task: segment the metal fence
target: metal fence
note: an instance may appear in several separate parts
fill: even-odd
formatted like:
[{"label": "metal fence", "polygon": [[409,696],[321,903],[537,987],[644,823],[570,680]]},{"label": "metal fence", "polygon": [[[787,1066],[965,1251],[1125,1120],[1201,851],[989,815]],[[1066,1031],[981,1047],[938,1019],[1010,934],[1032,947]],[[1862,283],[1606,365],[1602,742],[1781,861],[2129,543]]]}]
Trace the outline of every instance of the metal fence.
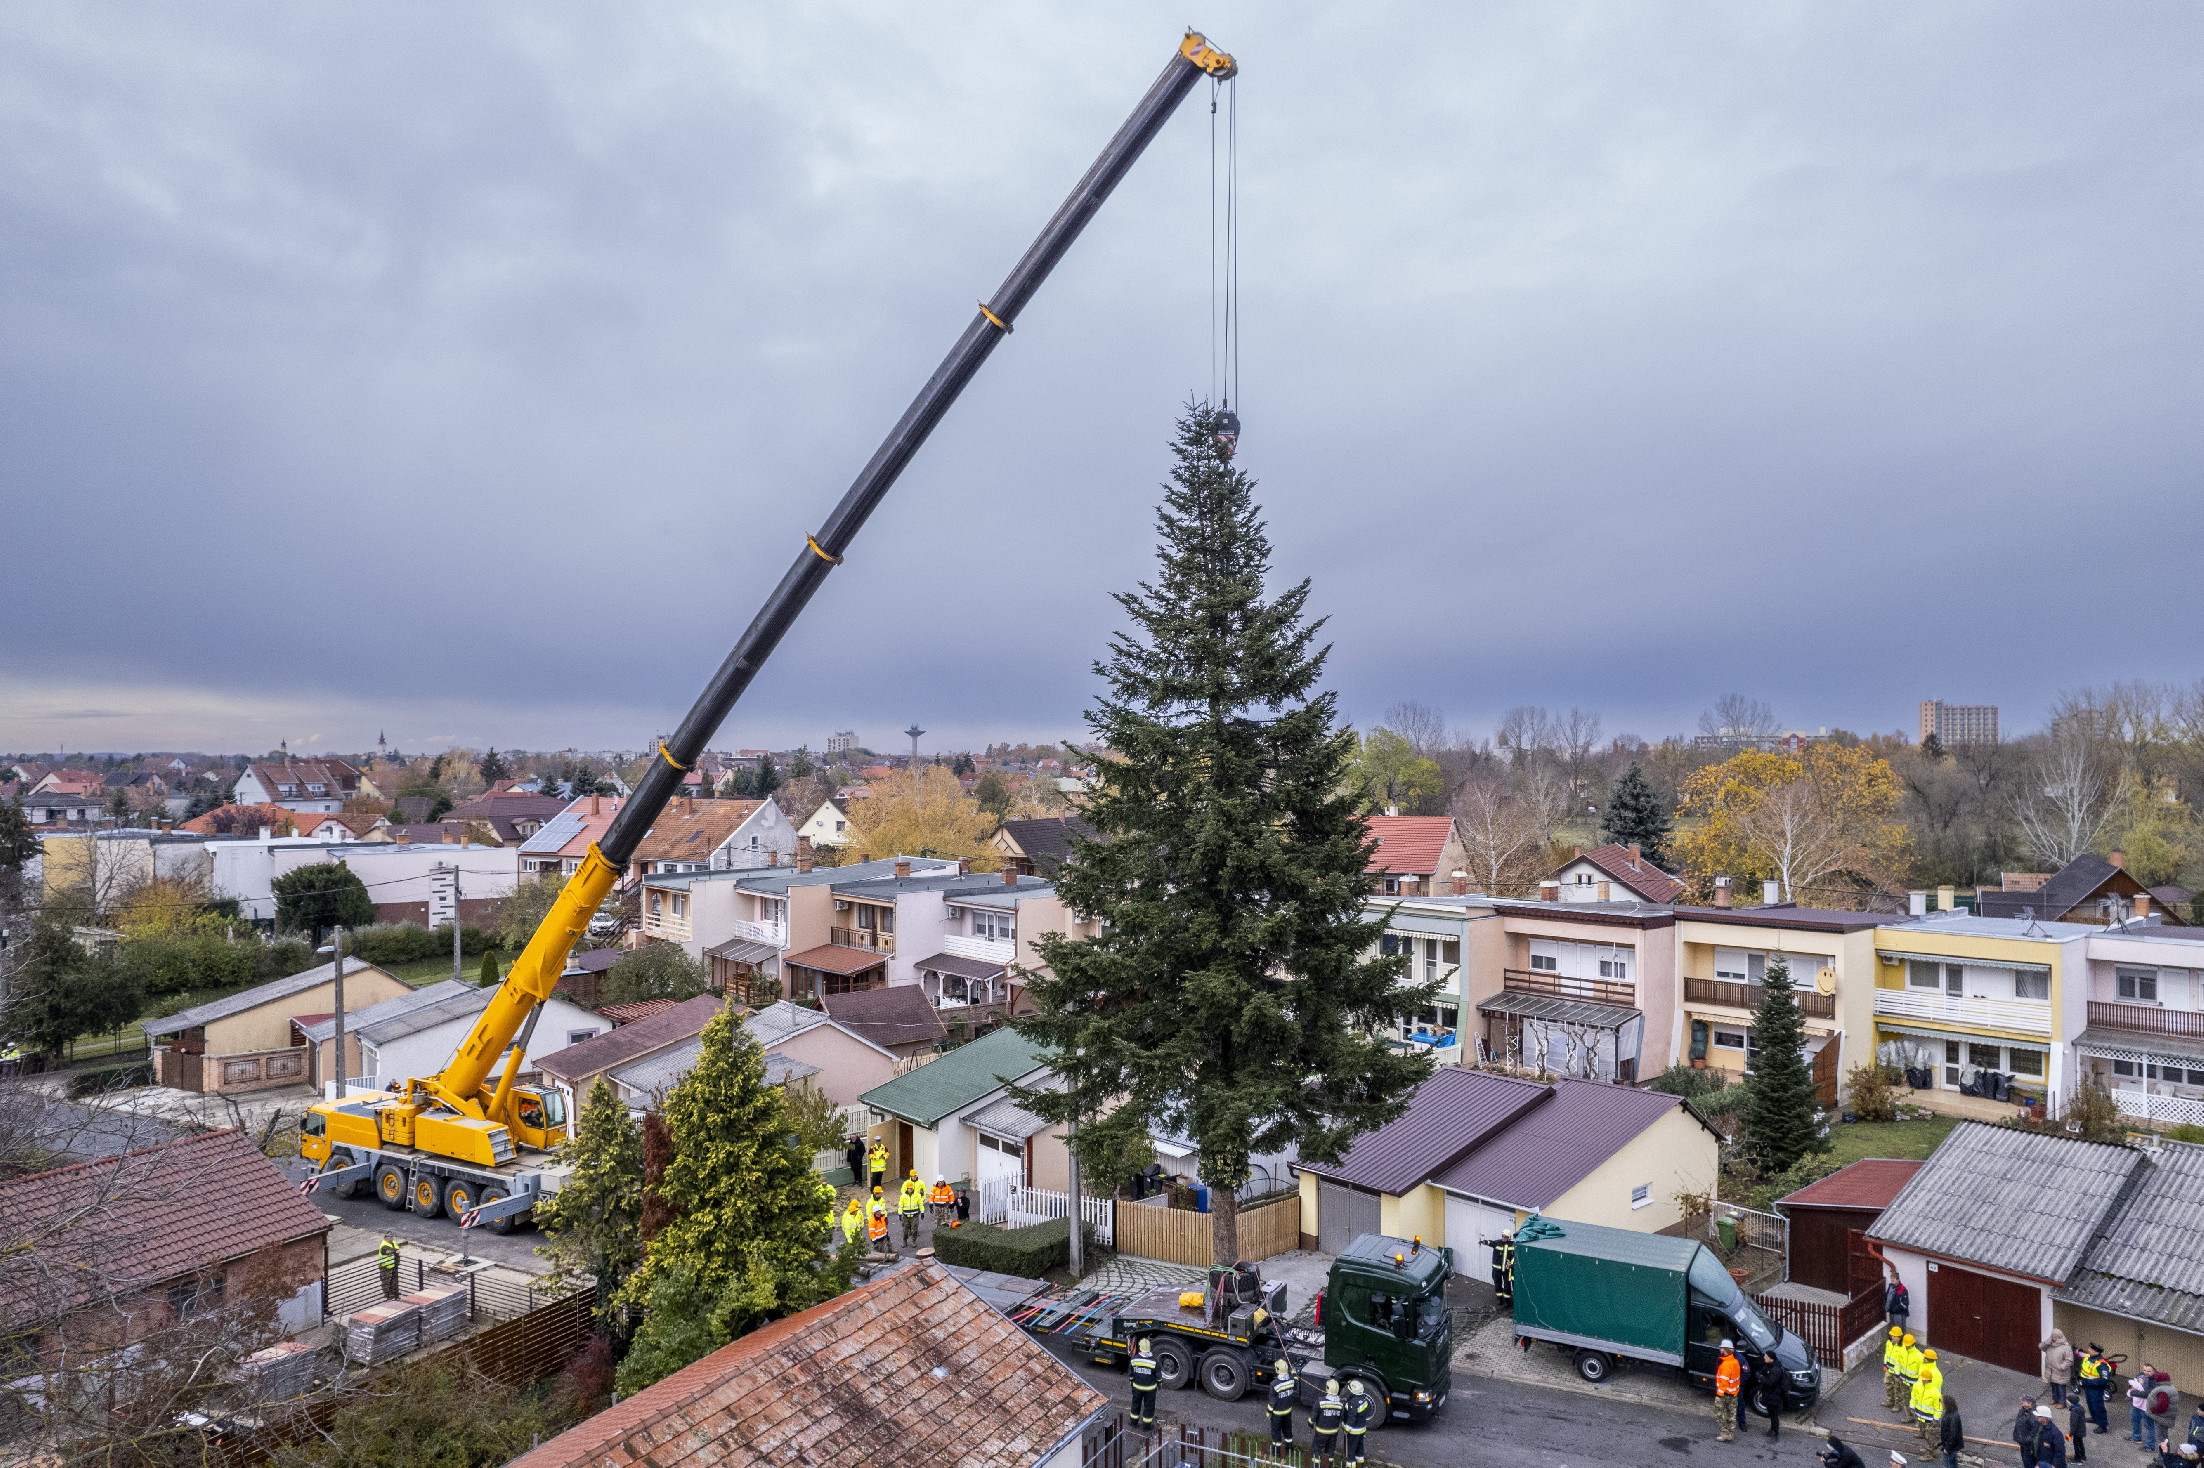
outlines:
[{"label": "metal fence", "polygon": [[[1313,1468],[1318,1461],[1305,1442],[1274,1451],[1265,1432],[1171,1423],[1149,1433],[1131,1428],[1122,1412],[1115,1412],[1097,1430],[1090,1432],[1082,1447],[1081,1468],[1244,1468],[1256,1465],[1284,1465],[1288,1468]],[[1399,1461],[1389,1456],[1381,1432],[1367,1438],[1367,1462],[1380,1468],[1390,1468]]]},{"label": "metal fence", "polygon": [[1788,1260],[1788,1220],[1778,1215],[1750,1209],[1731,1203],[1715,1200],[1709,1219],[1709,1234],[1719,1239],[1721,1221],[1728,1218],[1732,1223],[1739,1243],[1747,1247],[1769,1250]]},{"label": "metal fence", "polygon": [[[590,1284],[549,1277],[529,1276],[499,1265],[448,1273],[437,1267],[450,1256],[446,1252],[410,1250],[402,1244],[398,1276],[399,1294],[415,1292],[433,1285],[464,1284],[469,1293],[469,1313],[471,1321],[507,1321],[521,1317],[590,1289]],[[386,1298],[379,1267],[373,1254],[333,1268],[327,1277],[324,1299],[324,1315],[338,1319],[381,1302]]]}]

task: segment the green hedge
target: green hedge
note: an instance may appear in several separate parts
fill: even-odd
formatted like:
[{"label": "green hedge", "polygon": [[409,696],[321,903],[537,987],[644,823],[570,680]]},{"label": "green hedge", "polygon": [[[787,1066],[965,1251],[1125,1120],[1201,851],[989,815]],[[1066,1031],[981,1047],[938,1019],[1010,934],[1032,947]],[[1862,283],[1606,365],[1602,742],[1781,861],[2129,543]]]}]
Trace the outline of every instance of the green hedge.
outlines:
[{"label": "green hedge", "polygon": [[[376,965],[402,965],[447,956],[452,951],[449,929],[432,930],[411,921],[362,927],[347,936],[347,954]],[[493,931],[466,925],[461,932],[463,956],[474,958],[499,946],[499,939]]]},{"label": "green hedge", "polygon": [[[969,1223],[953,1229],[936,1225],[932,1240],[938,1258],[944,1263],[1029,1278],[1041,1278],[1049,1269],[1069,1267],[1069,1220],[1057,1219],[1041,1224],[1012,1229],[994,1225]],[[1090,1224],[1085,1231],[1088,1250],[1095,1248],[1094,1231]]]}]

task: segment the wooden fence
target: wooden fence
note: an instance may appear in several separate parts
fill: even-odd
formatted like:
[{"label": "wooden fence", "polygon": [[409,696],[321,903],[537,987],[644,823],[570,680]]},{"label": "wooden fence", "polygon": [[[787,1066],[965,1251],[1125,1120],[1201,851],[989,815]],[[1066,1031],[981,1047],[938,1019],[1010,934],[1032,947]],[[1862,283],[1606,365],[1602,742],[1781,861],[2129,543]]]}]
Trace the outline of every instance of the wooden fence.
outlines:
[{"label": "wooden fence", "polygon": [[[1122,1202],[1116,1212],[1116,1247],[1120,1253],[1137,1257],[1205,1267],[1213,1261],[1213,1215],[1146,1203]],[[1300,1202],[1296,1196],[1240,1213],[1238,1223],[1241,1258],[1253,1261],[1299,1248]]]},{"label": "wooden fence", "polygon": [[1754,1302],[1769,1319],[1799,1335],[1826,1369],[1843,1371],[1847,1347],[1883,1329],[1883,1287],[1876,1281],[1842,1306],[1763,1295],[1754,1296]]}]

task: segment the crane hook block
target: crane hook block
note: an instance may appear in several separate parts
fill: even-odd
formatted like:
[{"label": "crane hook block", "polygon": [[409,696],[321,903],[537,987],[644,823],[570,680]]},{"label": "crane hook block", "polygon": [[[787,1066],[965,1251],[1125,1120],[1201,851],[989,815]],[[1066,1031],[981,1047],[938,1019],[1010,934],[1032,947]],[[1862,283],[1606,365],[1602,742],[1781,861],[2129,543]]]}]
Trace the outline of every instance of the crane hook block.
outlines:
[{"label": "crane hook block", "polygon": [[1180,54],[1195,65],[1219,80],[1230,79],[1236,75],[1238,65],[1231,56],[1214,48],[1201,33],[1189,29],[1181,44]]}]

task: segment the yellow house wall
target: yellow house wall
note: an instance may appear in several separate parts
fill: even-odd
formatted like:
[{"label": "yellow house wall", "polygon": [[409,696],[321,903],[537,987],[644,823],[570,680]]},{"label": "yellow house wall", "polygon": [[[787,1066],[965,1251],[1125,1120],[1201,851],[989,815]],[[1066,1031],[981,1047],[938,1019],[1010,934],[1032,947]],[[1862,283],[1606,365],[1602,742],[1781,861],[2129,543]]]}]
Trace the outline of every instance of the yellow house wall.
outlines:
[{"label": "yellow house wall", "polygon": [[[788,892],[788,952],[799,952],[830,943],[830,927],[837,925],[836,918],[851,918],[853,914],[836,914],[833,909],[834,898],[829,883],[816,883],[811,885],[791,887]],[[846,922],[838,925],[852,926]]]},{"label": "yellow house wall", "polygon": [[[1318,1209],[1317,1178],[1314,1173],[1304,1170],[1298,1176],[1300,1199],[1300,1231],[1308,1241],[1312,1241],[1318,1236]],[[1308,1246],[1313,1248],[1313,1241]]]},{"label": "yellow house wall", "polygon": [[1402,1196],[1381,1195],[1380,1229],[1388,1235],[1401,1238],[1421,1237],[1428,1243],[1443,1243],[1444,1219],[1444,1194],[1437,1188],[1427,1183]]},{"label": "yellow house wall", "polygon": [[[1680,1221],[1685,1216],[1676,1199],[1681,1193],[1712,1193],[1718,1173],[1719,1144],[1716,1138],[1679,1106],[1643,1132],[1544,1211],[1549,1217],[1651,1233]],[[1636,1186],[1651,1185],[1651,1203],[1638,1209],[1631,1206],[1631,1192]]]},{"label": "yellow house wall", "polygon": [[[2175,1387],[2192,1397],[2204,1393],[2204,1337],[2064,1303],[2053,1300],[2054,1324],[2073,1342],[2096,1342],[2110,1352],[2127,1356],[2126,1374],[2132,1374],[2146,1361],[2170,1375]],[[2111,1392],[2109,1407],[2121,1407],[2125,1389]]]},{"label": "yellow house wall", "polygon": [[[1905,963],[1883,964],[1878,956],[1884,951],[1920,954],[1988,965],[2017,964],[2050,969],[2049,1001],[2052,1032],[2048,1039],[2055,1056],[2062,1041],[2068,1040],[2063,965],[2063,943],[1944,933],[1924,933],[1902,928],[1877,930],[1876,989],[1902,991],[1907,987]],[[1963,1032],[1988,1038],[2001,1037],[2044,1043],[2047,1036],[2004,1030],[1986,1025],[1968,1025]],[[2076,976],[2086,993],[2087,971]]]},{"label": "yellow house wall", "polygon": [[[326,983],[206,1025],[206,1052],[212,1055],[241,1054],[284,1047],[291,1043],[291,1020],[300,1015],[332,1013],[335,1005],[333,983]],[[380,968],[370,965],[345,972],[345,1001],[348,1015],[411,991],[409,987]],[[357,1053],[348,1034],[348,1050]]]}]

